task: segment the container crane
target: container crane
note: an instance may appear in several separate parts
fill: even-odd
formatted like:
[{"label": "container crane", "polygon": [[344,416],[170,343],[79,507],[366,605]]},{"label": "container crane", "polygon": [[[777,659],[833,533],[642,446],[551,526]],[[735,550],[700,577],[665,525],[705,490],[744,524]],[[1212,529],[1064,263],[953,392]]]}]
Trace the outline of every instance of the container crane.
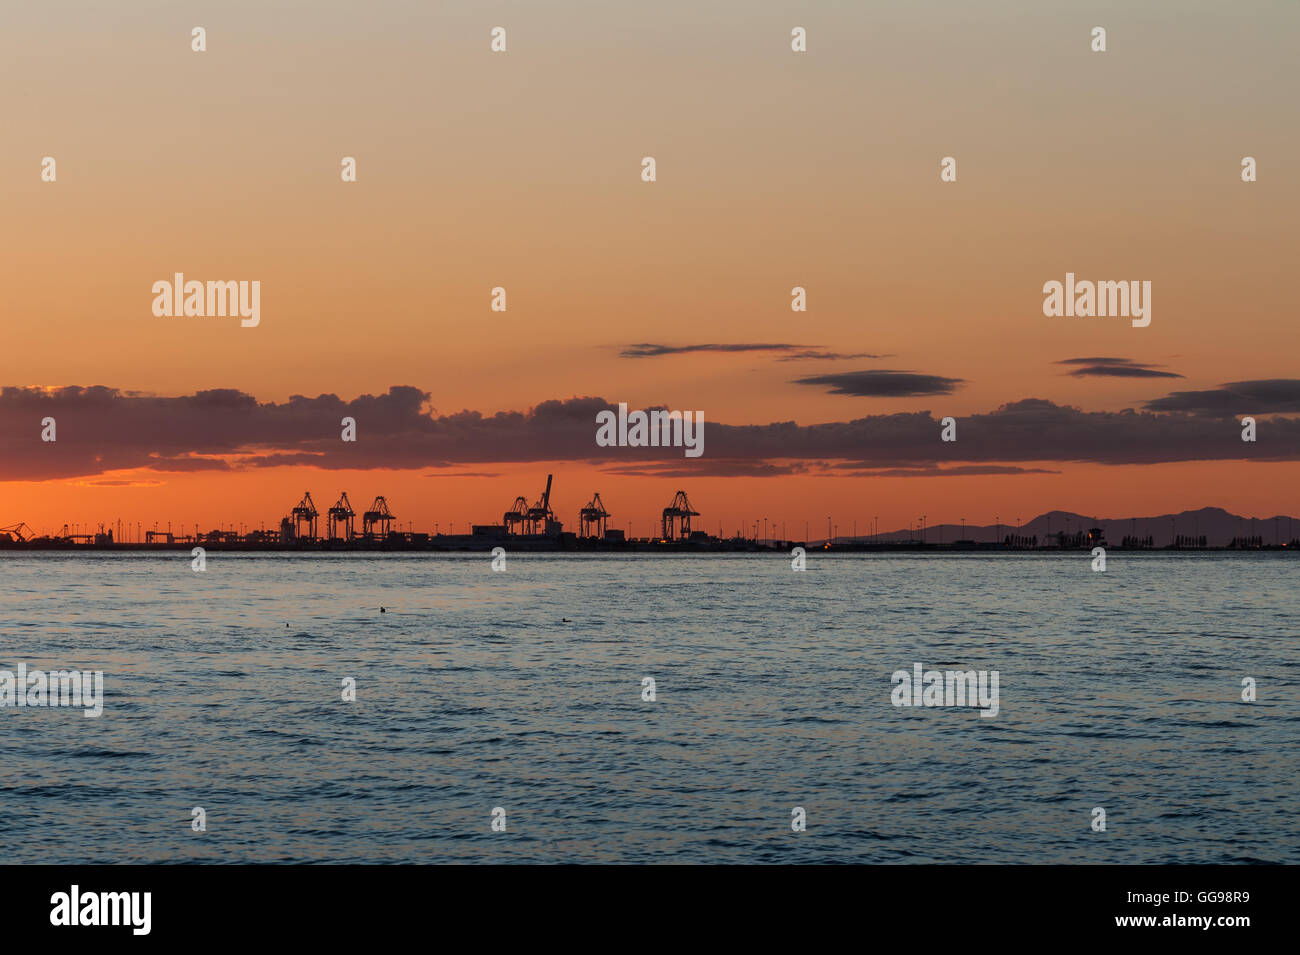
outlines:
[{"label": "container crane", "polygon": [[592,500],[585,507],[580,510],[579,536],[583,538],[603,538],[606,532],[607,520],[610,515],[603,505],[599,493],[595,493]]},{"label": "container crane", "polygon": [[395,517],[383,496],[377,496],[369,509],[363,515],[363,534],[366,539],[371,539],[376,525],[380,528],[380,538],[385,539],[391,534],[391,523]]},{"label": "container crane", "polygon": [[548,474],[545,491],[539,500],[527,511],[525,523],[526,533],[534,535],[547,533],[550,524],[555,522],[555,516],[550,505],[550,497],[553,475]]},{"label": "container crane", "polygon": [[507,534],[521,534],[521,526],[527,522],[528,504],[526,497],[518,496],[510,510],[503,514],[503,525]]},{"label": "container crane", "polygon": [[[337,502],[327,512],[327,536],[329,540],[336,540],[351,541],[354,535],[354,522],[355,512],[351,505],[345,490]],[[342,535],[338,533],[341,527]]]},{"label": "container crane", "polygon": [[673,500],[669,506],[663,509],[662,516],[662,537],[666,540],[685,539],[691,536],[691,517],[699,516],[699,512],[693,509],[684,490],[678,490]]},{"label": "container crane", "polygon": [[[308,491],[304,493],[304,498],[291,510],[290,515],[293,520],[295,537],[313,540],[317,538],[318,521],[319,513]],[[309,532],[306,536],[302,532],[303,524],[307,526]]]}]

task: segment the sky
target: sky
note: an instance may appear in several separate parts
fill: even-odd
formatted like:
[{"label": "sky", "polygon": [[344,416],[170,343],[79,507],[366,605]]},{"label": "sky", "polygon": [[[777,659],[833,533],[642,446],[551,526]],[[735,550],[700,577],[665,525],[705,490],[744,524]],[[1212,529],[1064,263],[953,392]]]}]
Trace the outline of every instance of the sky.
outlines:
[{"label": "sky", "polygon": [[[0,37],[1,207],[0,520],[56,531],[65,521],[274,525],[308,488],[322,510],[346,488],[355,506],[379,493],[418,530],[496,522],[518,494],[534,500],[554,471],[554,505],[567,525],[596,490],[620,526],[647,535],[677,488],[687,489],[707,531],[731,533],[764,518],[796,528],[949,521],[1028,517],[1055,508],[1118,518],[1214,505],[1255,517],[1292,512],[1300,455],[1300,389],[1293,289],[1300,196],[1294,116],[1300,7],[1291,0],[1128,4],[1048,2],[700,3],[63,2],[7,11]],[[701,459],[595,446],[594,410],[618,404],[703,411],[706,449]],[[1043,285],[1070,272],[1082,279],[1151,281],[1152,322],[1043,316]],[[262,321],[154,316],[152,284],[179,271],[196,280],[259,280]],[[358,442],[338,441],[341,415],[357,417]],[[1240,442],[1240,416],[1258,416],[1258,441]],[[938,441],[942,417],[957,419],[957,442]],[[341,157],[357,158],[357,182],[340,181]],[[1241,157],[1256,157],[1258,182],[1241,181]],[[942,157],[957,159],[957,182],[939,181]],[[507,52],[490,51],[492,27],[506,27]],[[39,440],[47,412],[58,421],[57,442]],[[807,29],[807,53],[790,50],[792,27]],[[807,289],[807,312],[791,312],[792,287]],[[1107,52],[1091,51],[1093,26],[1107,28]],[[641,181],[642,157],[655,157],[657,181]],[[194,26],[207,30],[207,51],[190,50]],[[507,289],[507,311],[490,310],[494,287]],[[44,156],[56,158],[57,181],[41,181]]]}]

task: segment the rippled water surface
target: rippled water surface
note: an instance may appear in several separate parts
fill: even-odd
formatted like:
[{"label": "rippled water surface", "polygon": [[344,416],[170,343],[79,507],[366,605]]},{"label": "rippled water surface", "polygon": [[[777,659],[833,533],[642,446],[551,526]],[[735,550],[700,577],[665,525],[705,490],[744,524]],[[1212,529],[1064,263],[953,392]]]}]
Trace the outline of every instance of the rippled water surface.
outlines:
[{"label": "rippled water surface", "polygon": [[[0,666],[104,670],[105,711],[97,720],[70,709],[0,708],[0,823],[12,862],[557,862],[1300,862],[1296,753],[1300,738],[1297,561],[1284,555],[1111,555],[1106,573],[1090,573],[1088,555],[811,556],[804,574],[776,555],[675,556],[512,555],[503,574],[484,555],[209,555],[207,572],[191,572],[188,554],[0,554]],[[919,662],[928,667],[1000,671],[1000,714],[989,720],[973,709],[893,707],[890,674]],[[1258,680],[1258,702],[1240,702],[1242,678]],[[1107,809],[1107,832],[1091,832],[1092,807]],[[794,806],[807,809],[808,831],[790,831]],[[190,831],[194,806],[207,810],[207,832]],[[490,831],[492,808],[506,809],[507,832]],[[343,678],[356,678],[357,702],[340,700]],[[641,700],[641,680],[655,678],[657,702]]]}]

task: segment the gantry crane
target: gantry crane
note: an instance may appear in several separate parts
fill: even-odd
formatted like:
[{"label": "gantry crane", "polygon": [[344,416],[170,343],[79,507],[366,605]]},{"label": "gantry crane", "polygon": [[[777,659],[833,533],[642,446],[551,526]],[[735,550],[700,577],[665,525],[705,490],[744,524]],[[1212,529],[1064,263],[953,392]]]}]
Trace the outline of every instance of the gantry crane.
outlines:
[{"label": "gantry crane", "polygon": [[604,507],[599,494],[595,493],[592,500],[585,507],[580,510],[579,536],[583,538],[604,538],[606,531],[607,520],[610,515]]},{"label": "gantry crane", "polygon": [[[351,541],[354,535],[354,522],[355,512],[351,505],[345,490],[337,502],[327,511],[327,536],[329,540],[336,540]],[[341,526],[342,536],[337,533]]]},{"label": "gantry crane", "polygon": [[389,536],[391,529],[391,523],[395,517],[383,496],[377,496],[369,509],[363,515],[363,536],[368,539],[373,538],[375,524],[380,526],[380,538],[385,539]]},{"label": "gantry crane", "polygon": [[[304,493],[304,498],[291,510],[290,515],[293,520],[295,537],[313,540],[317,538],[318,520],[319,515],[309,491]],[[302,530],[303,523],[307,526],[309,531],[308,535],[303,535]]]},{"label": "gantry crane", "polygon": [[24,522],[18,522],[18,523],[0,527],[0,542],[9,542],[24,543],[30,541],[34,535],[34,531]]},{"label": "gantry crane", "polygon": [[507,534],[517,534],[522,533],[521,526],[527,522],[528,504],[526,497],[520,496],[515,499],[511,509],[503,514],[503,525]]},{"label": "gantry crane", "polygon": [[545,534],[549,523],[554,521],[555,517],[550,505],[550,497],[553,475],[548,474],[545,491],[539,500],[527,511],[525,525],[526,533],[534,535]]},{"label": "gantry crane", "polygon": [[685,539],[691,535],[691,517],[699,516],[699,512],[693,509],[684,490],[678,490],[671,504],[662,511],[662,536],[664,540]]}]

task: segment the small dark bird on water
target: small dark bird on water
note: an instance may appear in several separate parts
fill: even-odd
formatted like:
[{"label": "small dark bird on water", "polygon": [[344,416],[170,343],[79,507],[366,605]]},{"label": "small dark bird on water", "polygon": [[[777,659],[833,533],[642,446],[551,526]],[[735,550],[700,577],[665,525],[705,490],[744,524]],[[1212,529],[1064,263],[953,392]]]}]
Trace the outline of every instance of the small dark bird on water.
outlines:
[{"label": "small dark bird on water", "polygon": [[386,608],[382,606],[379,608],[381,613],[386,613]]},{"label": "small dark bird on water", "polygon": [[568,618],[562,618],[562,622],[573,622]]}]

